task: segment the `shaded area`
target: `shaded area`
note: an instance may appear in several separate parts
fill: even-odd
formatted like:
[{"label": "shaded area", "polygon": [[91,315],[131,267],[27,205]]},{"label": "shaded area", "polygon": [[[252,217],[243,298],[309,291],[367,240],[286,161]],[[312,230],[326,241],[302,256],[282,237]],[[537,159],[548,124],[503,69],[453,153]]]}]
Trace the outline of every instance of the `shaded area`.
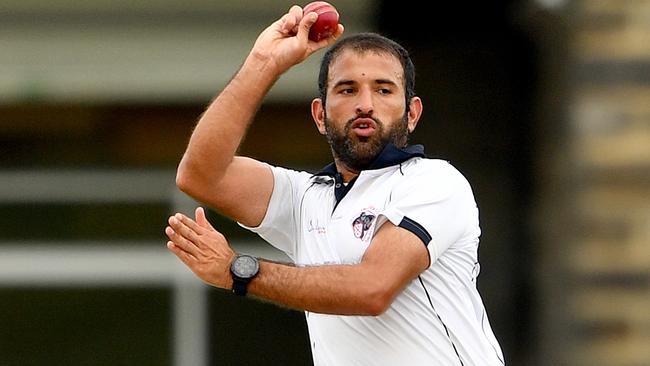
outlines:
[{"label": "shaded area", "polygon": [[249,298],[236,297],[222,290],[212,290],[209,295],[211,332],[209,341],[211,356],[210,364],[219,365],[312,365],[311,350],[304,312],[287,309],[265,302],[253,301]]},{"label": "shaded area", "polygon": [[410,51],[416,67],[416,92],[424,99],[424,114],[412,138],[412,143],[424,143],[429,155],[448,160],[466,175],[472,185],[480,211],[482,232],[479,259],[482,265],[478,283],[495,333],[501,344],[508,363],[525,363],[534,342],[533,324],[535,308],[532,299],[535,292],[530,263],[534,261],[530,230],[530,221],[533,187],[535,137],[534,132],[534,110],[538,79],[538,52],[535,40],[518,17],[518,1],[474,2],[463,1],[438,3],[429,11],[416,11],[399,3],[384,0],[379,17],[380,31],[404,45]]},{"label": "shaded area", "polygon": [[6,366],[69,365],[104,366],[159,365],[169,365],[171,350],[170,312],[171,308],[169,291],[162,289],[141,288],[129,289],[108,288],[42,289],[13,289],[2,288],[0,292],[0,328],[0,364]]}]

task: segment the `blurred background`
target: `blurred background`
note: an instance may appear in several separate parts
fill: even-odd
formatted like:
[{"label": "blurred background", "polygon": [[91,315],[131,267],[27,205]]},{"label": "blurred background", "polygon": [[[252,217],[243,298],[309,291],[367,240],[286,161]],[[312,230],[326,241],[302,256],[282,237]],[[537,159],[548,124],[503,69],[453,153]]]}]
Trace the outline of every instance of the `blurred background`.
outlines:
[{"label": "blurred background", "polygon": [[[174,188],[174,172],[193,127],[205,107],[238,68],[260,31],[283,14],[293,2],[281,0],[248,0],[230,1],[2,0],[0,12],[0,365],[311,365],[311,357],[303,313],[265,303],[241,299],[203,285],[166,250],[163,232],[167,216],[175,211],[191,212],[197,204]],[[432,3],[430,8],[387,0],[334,0],[348,33],[378,31],[402,43],[411,52],[418,73],[416,87],[425,104],[424,115],[411,142],[425,144],[429,155],[450,160],[472,183],[480,210],[483,233],[479,254],[483,269],[478,282],[493,328],[510,365],[573,365],[650,366],[650,0],[593,0],[449,1]],[[314,171],[331,161],[329,149],[311,123],[309,103],[317,94],[316,81],[321,52],[285,75],[266,98],[241,152],[274,164]],[[210,219],[240,250],[282,260],[283,256],[231,221],[210,210]]]}]

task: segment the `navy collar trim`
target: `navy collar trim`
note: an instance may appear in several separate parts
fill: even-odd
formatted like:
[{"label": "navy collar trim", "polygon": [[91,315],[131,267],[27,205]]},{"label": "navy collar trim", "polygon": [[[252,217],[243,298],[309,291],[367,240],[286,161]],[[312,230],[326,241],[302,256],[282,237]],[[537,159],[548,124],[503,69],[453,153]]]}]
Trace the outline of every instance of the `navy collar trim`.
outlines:
[{"label": "navy collar trim", "polygon": [[[380,169],[400,164],[414,157],[426,157],[424,150],[424,146],[420,144],[408,146],[400,149],[391,143],[388,143],[374,161],[370,165],[366,170],[373,170]],[[330,163],[320,171],[313,175],[318,176],[325,176],[336,177],[338,173],[335,163]]]}]

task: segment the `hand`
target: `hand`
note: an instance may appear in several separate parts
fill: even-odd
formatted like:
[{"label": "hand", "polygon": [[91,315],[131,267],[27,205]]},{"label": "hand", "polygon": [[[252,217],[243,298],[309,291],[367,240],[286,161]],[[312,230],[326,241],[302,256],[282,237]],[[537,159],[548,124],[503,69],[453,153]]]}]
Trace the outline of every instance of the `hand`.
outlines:
[{"label": "hand", "polygon": [[301,62],[313,53],[333,43],[340,37],[344,30],[343,25],[339,24],[337,30],[329,37],[318,42],[315,42],[308,39],[309,30],[316,21],[318,16],[315,13],[303,14],[303,9],[299,6],[293,5],[286,14],[272,24],[262,32],[256,41],[251,54],[259,59],[272,61],[275,65],[279,73],[286,71],[292,66]]},{"label": "hand", "polygon": [[232,249],[223,235],[213,228],[206,218],[203,208],[198,207],[195,212],[196,221],[180,213],[175,214],[168,219],[169,226],[166,227],[165,232],[170,239],[167,243],[167,247],[200,278],[205,282],[216,287],[228,289],[232,288],[232,278],[230,272],[230,265],[235,253]]}]

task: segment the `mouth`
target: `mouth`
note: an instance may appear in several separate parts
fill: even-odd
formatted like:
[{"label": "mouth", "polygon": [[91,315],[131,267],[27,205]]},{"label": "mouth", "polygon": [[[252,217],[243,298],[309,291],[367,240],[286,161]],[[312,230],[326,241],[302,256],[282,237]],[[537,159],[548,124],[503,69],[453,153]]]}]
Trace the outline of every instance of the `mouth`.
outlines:
[{"label": "mouth", "polygon": [[370,137],[376,132],[377,128],[377,123],[373,119],[369,118],[359,118],[354,120],[354,121],[351,125],[351,130],[359,137]]}]

